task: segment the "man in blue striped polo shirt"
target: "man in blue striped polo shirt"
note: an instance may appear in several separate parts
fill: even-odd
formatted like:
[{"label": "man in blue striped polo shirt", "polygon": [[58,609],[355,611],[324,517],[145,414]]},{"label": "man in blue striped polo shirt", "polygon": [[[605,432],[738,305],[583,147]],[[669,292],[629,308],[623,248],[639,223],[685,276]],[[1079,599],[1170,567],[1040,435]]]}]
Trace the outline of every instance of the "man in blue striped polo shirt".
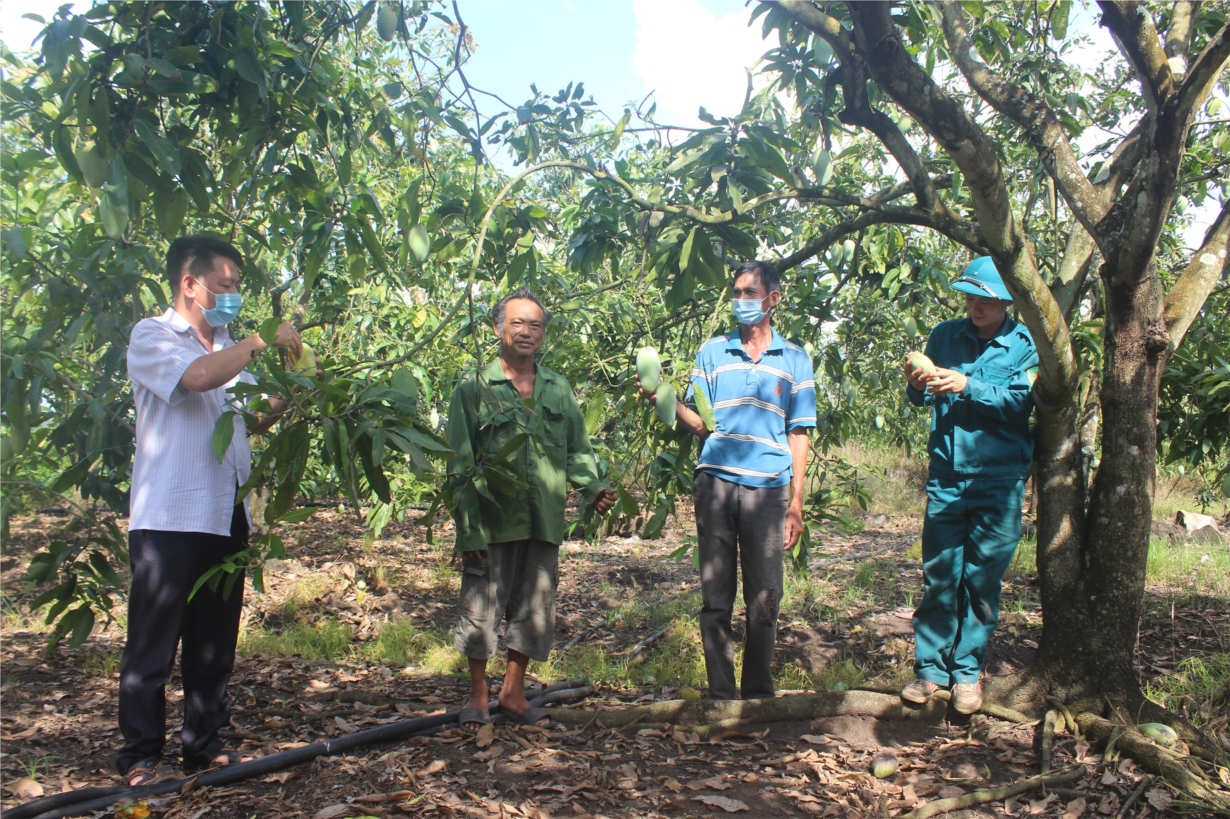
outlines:
[{"label": "man in blue striped polo shirt", "polygon": [[[742,567],[747,621],[741,688],[743,699],[772,698],[775,694],[771,668],[783,581],[783,552],[794,547],[802,533],[802,506],[809,441],[807,432],[816,425],[815,381],[811,358],[801,347],[784,339],[771,325],[771,312],[781,300],[779,273],[771,263],[751,261],[737,267],[732,287],[732,306],[739,328],[707,342],[697,354],[686,405],[678,406],[678,424],[704,440],[694,480],[694,496],[703,599],[700,621],[710,696],[721,699],[736,699],[731,623],[740,563]],[[693,407],[697,391],[705,394],[713,408],[714,428],[710,430]]]}]

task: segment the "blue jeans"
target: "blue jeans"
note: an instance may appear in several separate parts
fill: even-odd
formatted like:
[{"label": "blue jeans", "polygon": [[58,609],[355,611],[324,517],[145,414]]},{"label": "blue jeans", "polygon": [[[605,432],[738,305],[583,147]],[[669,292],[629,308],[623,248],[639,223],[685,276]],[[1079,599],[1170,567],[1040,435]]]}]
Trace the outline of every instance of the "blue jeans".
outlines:
[{"label": "blue jeans", "polygon": [[915,676],[939,685],[977,682],[985,661],[986,645],[997,624],[1001,583],[1020,538],[1024,479],[984,479],[952,480],[930,476],[926,485],[928,501],[922,536],[925,594],[913,618],[916,647]]}]

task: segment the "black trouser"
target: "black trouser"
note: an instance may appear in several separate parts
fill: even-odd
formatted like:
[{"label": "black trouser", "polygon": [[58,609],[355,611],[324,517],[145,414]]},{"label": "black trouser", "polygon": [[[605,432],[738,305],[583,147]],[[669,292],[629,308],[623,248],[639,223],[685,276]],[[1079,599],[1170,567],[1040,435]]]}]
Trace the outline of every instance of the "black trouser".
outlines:
[{"label": "black trouser", "polygon": [[206,583],[188,600],[195,582],[207,569],[247,546],[249,528],[242,504],[234,506],[230,536],[138,529],[128,532],[132,576],[128,607],[128,633],[120,670],[119,725],[126,743],[115,759],[121,775],[142,759],[162,757],[166,728],[165,685],[171,674],[178,644],[182,641],[181,666],[184,696],[184,715],[181,739],[185,764],[202,765],[216,757],[223,747],[217,732],[231,720],[231,701],[226,688],[233,669],[244,587],[243,572],[224,597],[227,575],[222,575],[215,591]]},{"label": "black trouser", "polygon": [[790,486],[752,488],[736,484],[700,471],[693,482],[703,600],[700,623],[710,694],[717,699],[734,699],[736,695],[731,623],[740,565],[743,575],[746,622],[741,691],[742,699],[771,698],[776,693],[771,672],[780,602],[783,590],[783,550],[785,517],[790,497]]}]

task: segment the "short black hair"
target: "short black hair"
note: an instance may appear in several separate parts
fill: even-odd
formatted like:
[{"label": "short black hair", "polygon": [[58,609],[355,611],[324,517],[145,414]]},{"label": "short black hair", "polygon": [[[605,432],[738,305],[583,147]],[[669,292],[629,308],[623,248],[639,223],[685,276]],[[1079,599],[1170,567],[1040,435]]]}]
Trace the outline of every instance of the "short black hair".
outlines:
[{"label": "short black hair", "polygon": [[166,256],[167,274],[173,294],[177,293],[186,265],[194,277],[202,277],[211,271],[217,257],[230,258],[242,271],[243,265],[243,255],[230,243],[214,237],[202,235],[190,235],[177,238],[171,243]]},{"label": "short black hair", "polygon": [[738,278],[746,274],[754,274],[766,290],[766,295],[775,291],[780,291],[780,273],[772,263],[758,260],[752,260],[740,264],[736,269],[731,281],[732,288]]},{"label": "short black hair", "polygon": [[502,331],[507,303],[513,300],[522,299],[530,301],[539,307],[543,314],[543,323],[544,329],[549,324],[552,314],[543,304],[533,291],[527,286],[522,286],[498,301],[492,311],[492,319],[498,333]]}]

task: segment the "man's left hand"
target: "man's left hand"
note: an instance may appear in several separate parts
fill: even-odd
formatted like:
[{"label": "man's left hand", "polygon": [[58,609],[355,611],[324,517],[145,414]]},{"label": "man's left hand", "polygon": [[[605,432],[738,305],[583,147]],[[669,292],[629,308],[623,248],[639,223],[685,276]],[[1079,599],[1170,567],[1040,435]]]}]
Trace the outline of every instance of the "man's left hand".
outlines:
[{"label": "man's left hand", "polygon": [[615,490],[609,489],[604,489],[596,497],[592,505],[595,510],[600,513],[605,513],[615,506],[618,500],[618,494]]},{"label": "man's left hand", "polygon": [[937,368],[937,372],[927,384],[930,394],[935,395],[951,394],[958,395],[965,391],[968,380],[967,376],[953,370],[942,368]]},{"label": "man's left hand", "polygon": [[783,551],[790,551],[798,542],[803,532],[803,525],[801,517],[801,509],[791,506],[788,510],[786,514]]}]

